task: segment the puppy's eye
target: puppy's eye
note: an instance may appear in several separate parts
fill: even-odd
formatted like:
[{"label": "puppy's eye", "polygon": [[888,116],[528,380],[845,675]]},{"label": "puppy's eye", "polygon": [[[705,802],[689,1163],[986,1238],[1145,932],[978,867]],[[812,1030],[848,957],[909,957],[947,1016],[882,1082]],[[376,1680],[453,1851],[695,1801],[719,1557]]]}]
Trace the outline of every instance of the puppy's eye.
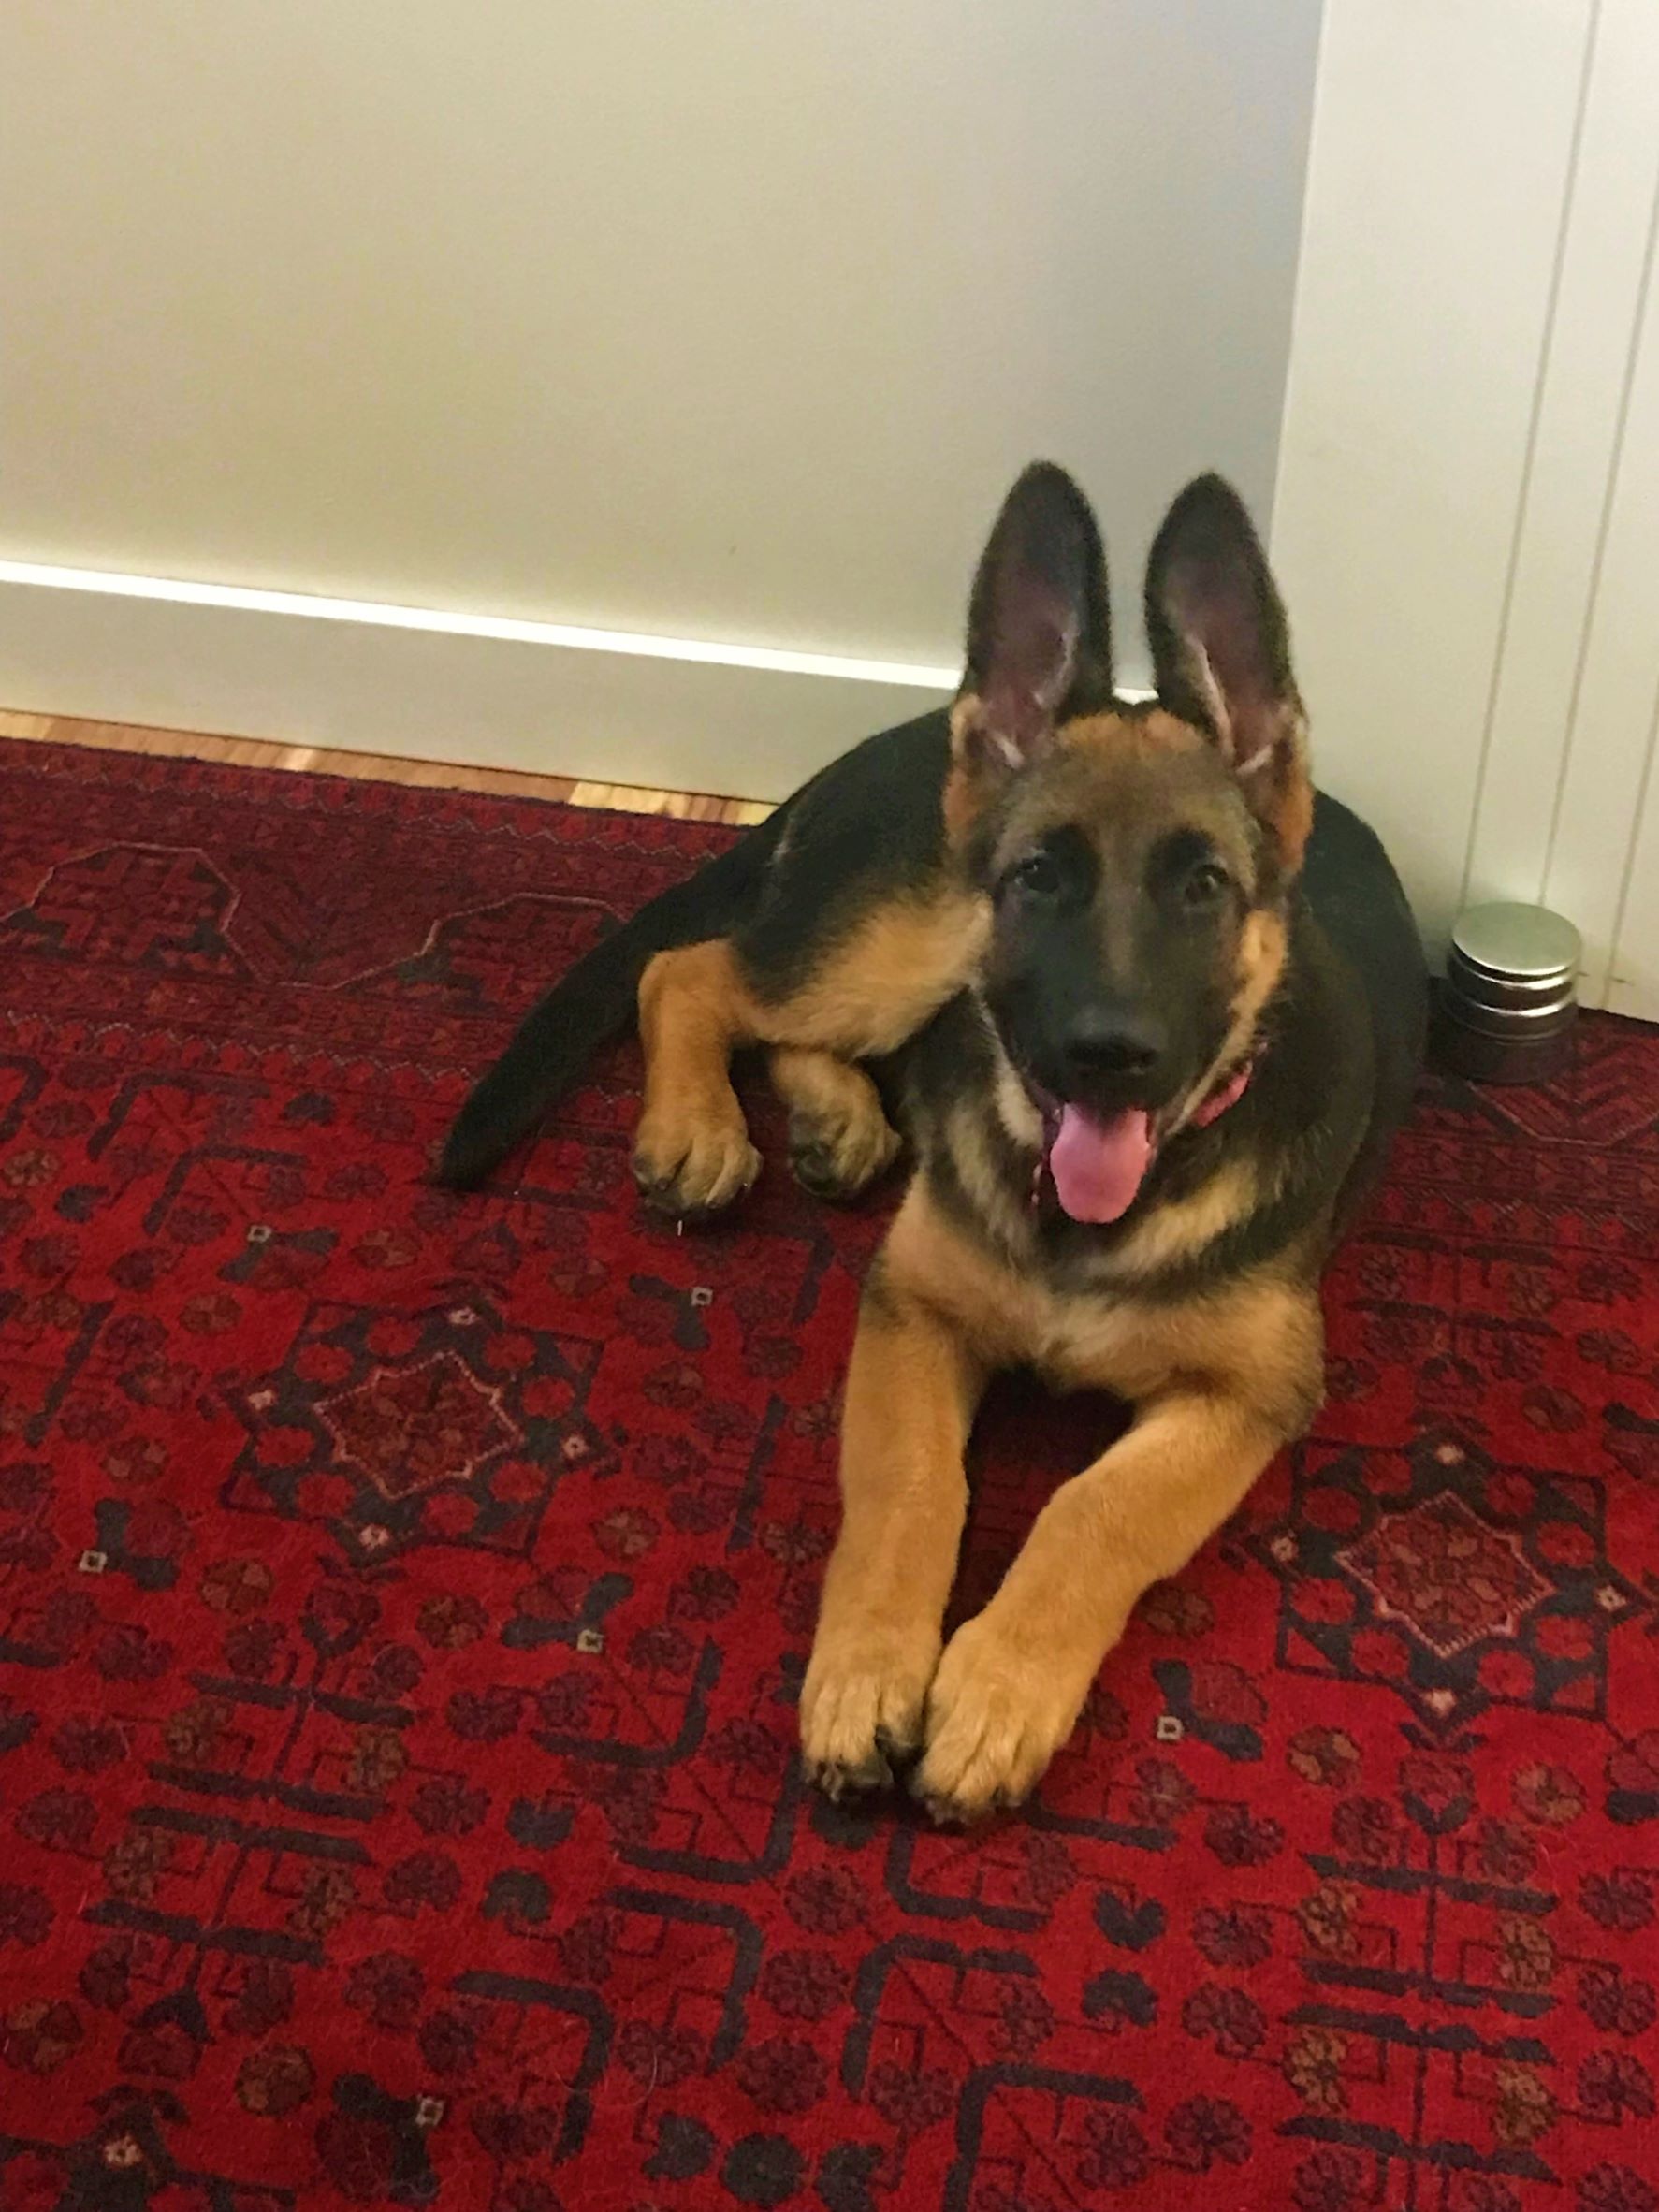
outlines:
[{"label": "puppy's eye", "polygon": [[1215,861],[1199,862],[1187,874],[1183,884],[1183,896],[1186,905],[1193,908],[1203,908],[1215,905],[1229,889],[1230,879],[1225,869]]},{"label": "puppy's eye", "polygon": [[1038,851],[1019,862],[1010,870],[1007,880],[1023,895],[1034,898],[1045,898],[1055,896],[1062,887],[1062,873],[1055,858],[1047,852]]}]

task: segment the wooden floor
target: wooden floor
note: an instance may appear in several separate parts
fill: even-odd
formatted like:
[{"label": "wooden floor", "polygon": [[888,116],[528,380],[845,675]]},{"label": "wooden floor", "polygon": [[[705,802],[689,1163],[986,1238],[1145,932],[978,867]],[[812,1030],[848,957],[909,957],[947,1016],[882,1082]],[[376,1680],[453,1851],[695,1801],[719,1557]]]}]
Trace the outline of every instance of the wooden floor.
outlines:
[{"label": "wooden floor", "polygon": [[580,806],[744,825],[765,820],[772,808],[763,803],[575,779],[199,734],[0,710],[0,737],[62,743],[302,773],[323,773],[361,779],[558,800]]}]

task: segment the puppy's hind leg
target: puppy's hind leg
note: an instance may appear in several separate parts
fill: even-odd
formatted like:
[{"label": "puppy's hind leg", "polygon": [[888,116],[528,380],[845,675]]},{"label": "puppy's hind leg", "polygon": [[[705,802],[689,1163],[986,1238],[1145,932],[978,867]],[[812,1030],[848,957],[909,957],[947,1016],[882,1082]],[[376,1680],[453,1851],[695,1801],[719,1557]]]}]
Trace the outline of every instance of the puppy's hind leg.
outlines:
[{"label": "puppy's hind leg", "polygon": [[865,1070],[827,1051],[779,1046],[770,1055],[770,1071],[775,1089],[788,1109],[791,1167],[797,1182],[815,1197],[850,1200],[867,1186],[892,1163],[899,1148],[899,1138],[888,1121],[875,1085]]}]

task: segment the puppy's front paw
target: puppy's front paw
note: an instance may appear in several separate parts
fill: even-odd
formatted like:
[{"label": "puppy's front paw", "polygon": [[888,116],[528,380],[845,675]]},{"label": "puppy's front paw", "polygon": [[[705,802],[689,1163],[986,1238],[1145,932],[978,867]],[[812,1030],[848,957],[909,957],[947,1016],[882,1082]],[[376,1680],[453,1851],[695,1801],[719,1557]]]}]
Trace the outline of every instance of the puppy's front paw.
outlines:
[{"label": "puppy's front paw", "polygon": [[939,1822],[969,1822],[1024,1801],[1071,1732],[1093,1675],[1067,1666],[1061,1655],[1044,1652],[1040,1639],[1016,1642],[998,1628],[993,1608],[960,1627],[944,1652],[927,1698],[925,1754],[911,1781],[912,1791]]},{"label": "puppy's front paw", "polygon": [[819,1633],[799,1702],[803,1755],[809,1777],[834,1799],[847,1791],[883,1787],[892,1782],[895,1765],[909,1761],[920,1745],[927,1690],[939,1654],[938,1637],[865,1626]]},{"label": "puppy's front paw", "polygon": [[750,1142],[740,1109],[733,1098],[728,1108],[702,1113],[681,1110],[647,1111],[638,1129],[633,1158],[633,1178],[648,1203],[662,1214],[678,1216],[714,1214],[732,1203],[751,1186],[759,1172],[762,1158]]}]

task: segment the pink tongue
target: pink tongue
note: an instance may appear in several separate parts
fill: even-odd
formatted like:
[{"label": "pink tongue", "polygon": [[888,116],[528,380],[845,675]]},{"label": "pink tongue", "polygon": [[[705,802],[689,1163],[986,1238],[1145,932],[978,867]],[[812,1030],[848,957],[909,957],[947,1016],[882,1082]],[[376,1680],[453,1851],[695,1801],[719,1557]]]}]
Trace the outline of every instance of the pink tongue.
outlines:
[{"label": "pink tongue", "polygon": [[1098,1224],[1114,1221],[1125,1213],[1136,1196],[1151,1160],[1152,1149],[1149,1117],[1142,1110],[1128,1110],[1102,1121],[1076,1105],[1064,1105],[1048,1162],[1062,1208],[1074,1220]]}]

